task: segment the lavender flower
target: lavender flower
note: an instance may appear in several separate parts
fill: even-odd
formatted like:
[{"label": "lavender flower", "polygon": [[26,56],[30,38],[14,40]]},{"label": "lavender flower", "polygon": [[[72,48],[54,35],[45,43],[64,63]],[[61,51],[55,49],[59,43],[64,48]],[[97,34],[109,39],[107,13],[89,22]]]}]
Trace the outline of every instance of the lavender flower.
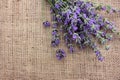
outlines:
[{"label": "lavender flower", "polygon": [[58,49],[56,52],[56,58],[59,60],[64,59],[62,58],[66,57],[66,54],[64,50],[62,49]]}]

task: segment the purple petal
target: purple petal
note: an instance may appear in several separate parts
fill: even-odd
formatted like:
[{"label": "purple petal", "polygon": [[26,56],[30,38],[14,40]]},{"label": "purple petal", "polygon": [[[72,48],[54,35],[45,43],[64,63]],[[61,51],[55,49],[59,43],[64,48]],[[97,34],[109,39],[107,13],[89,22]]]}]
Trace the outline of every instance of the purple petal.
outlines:
[{"label": "purple petal", "polygon": [[79,27],[73,26],[73,30],[76,31],[78,28]]},{"label": "purple petal", "polygon": [[58,9],[60,8],[59,4],[55,4],[55,8]]},{"label": "purple petal", "polygon": [[78,18],[76,13],[74,13],[73,18],[76,19]]},{"label": "purple petal", "polygon": [[98,56],[100,55],[100,51],[98,49],[96,52],[95,50],[96,56]]},{"label": "purple petal", "polygon": [[73,39],[75,39],[79,36],[77,34],[73,34]]},{"label": "purple petal", "polygon": [[56,45],[59,45],[60,41],[59,39],[56,39],[55,42]]}]

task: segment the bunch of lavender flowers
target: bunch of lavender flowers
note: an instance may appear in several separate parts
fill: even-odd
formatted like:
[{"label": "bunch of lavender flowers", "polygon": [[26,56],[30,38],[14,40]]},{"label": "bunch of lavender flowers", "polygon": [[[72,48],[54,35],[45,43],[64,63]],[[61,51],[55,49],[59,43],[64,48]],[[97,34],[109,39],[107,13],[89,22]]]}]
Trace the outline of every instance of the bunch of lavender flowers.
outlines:
[{"label": "bunch of lavender flowers", "polygon": [[[51,12],[53,16],[52,19],[54,23],[53,26],[52,36],[52,41],[51,43],[53,47],[58,46],[60,42],[59,31],[62,31],[64,34],[63,38],[64,36],[65,43],[69,49],[72,54],[74,51],[75,50],[73,45],[76,44],[79,46],[77,47],[84,49],[82,48],[90,47],[95,53],[98,60],[103,61],[104,58],[103,57],[99,49],[94,40],[97,39],[99,40],[98,43],[103,44],[104,44],[112,39],[112,37],[111,33],[112,33],[116,32],[116,28],[114,24],[107,19],[105,18],[101,15],[97,13],[97,10],[101,11],[102,10],[107,12],[108,13],[116,13],[119,11],[109,6],[105,6],[100,4],[101,5],[96,5],[96,4],[89,1],[79,0],[48,0],[51,6]],[[60,59],[64,57],[65,56],[60,57]],[[44,26],[48,26],[48,23],[47,25]],[[57,56],[58,59],[59,56]],[[58,55],[58,51],[57,54]]]}]

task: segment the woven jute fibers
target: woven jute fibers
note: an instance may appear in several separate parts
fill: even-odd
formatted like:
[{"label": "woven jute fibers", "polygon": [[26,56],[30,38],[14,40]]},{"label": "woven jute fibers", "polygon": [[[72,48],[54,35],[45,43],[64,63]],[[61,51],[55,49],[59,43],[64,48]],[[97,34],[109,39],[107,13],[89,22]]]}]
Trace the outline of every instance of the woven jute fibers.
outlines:
[{"label": "woven jute fibers", "polygon": [[[64,41],[61,42],[60,46],[56,48],[52,48],[50,45],[51,39],[51,33],[52,29],[50,28],[44,28],[42,24],[42,22],[46,20],[51,21],[51,18],[49,9],[50,7],[46,0],[0,0],[0,80],[120,80],[120,36],[115,35],[113,40],[108,43],[111,47],[109,51],[104,50],[104,46],[100,48],[102,53],[105,58],[104,62],[99,62],[95,57],[95,56],[94,52],[89,49],[81,50],[77,50],[74,54],[70,54],[68,50],[64,44]],[[55,50],[59,48],[64,48],[67,54],[67,57],[61,61],[58,61],[55,56]],[[120,29],[120,14],[116,14],[108,15],[106,13],[105,17],[106,17],[112,21],[114,21],[119,31]],[[99,2],[106,4],[109,4],[116,8],[120,8],[120,0],[100,0]]]}]

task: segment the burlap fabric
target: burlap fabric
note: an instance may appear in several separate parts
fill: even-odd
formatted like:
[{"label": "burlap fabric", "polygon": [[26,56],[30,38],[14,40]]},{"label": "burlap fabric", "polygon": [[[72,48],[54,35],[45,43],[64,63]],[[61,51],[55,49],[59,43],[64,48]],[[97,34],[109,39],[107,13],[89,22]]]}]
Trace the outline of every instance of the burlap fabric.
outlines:
[{"label": "burlap fabric", "polygon": [[[42,24],[42,22],[46,20],[51,21],[49,7],[50,7],[48,3],[47,4],[45,0],[0,0],[0,80],[120,80],[120,36],[115,36],[113,41],[112,41],[107,44],[110,44],[111,48],[109,51],[104,50],[104,48],[100,48],[102,52],[105,57],[105,61],[101,62],[97,61],[96,57],[95,59],[95,55],[90,49],[77,51],[73,54],[69,54],[68,50],[65,46],[63,41],[58,48],[63,48],[64,48],[67,53],[67,57],[63,60],[62,61],[58,61],[55,56],[55,51],[57,48],[51,48],[50,44],[51,38],[51,33],[52,29],[50,28],[45,29]],[[111,15],[104,15],[112,21],[114,21],[117,26],[117,27],[120,31],[120,14],[115,14]],[[113,7],[120,8],[120,0],[99,0],[99,2],[103,2],[105,4],[109,4],[113,6]]]}]

